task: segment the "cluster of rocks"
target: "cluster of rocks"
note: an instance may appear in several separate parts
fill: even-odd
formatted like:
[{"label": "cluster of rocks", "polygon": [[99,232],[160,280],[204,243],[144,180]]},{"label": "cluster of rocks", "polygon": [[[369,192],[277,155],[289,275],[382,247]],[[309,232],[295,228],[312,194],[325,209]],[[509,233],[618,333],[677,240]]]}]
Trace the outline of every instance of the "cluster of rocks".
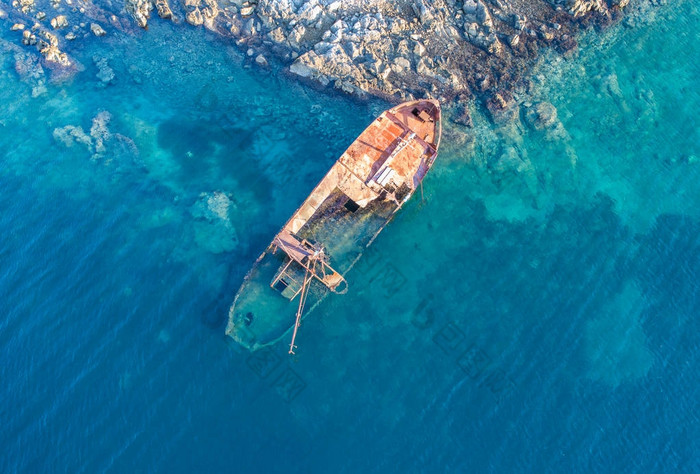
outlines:
[{"label": "cluster of rocks", "polygon": [[[21,32],[23,44],[36,47],[47,62],[69,67],[71,59],[62,49],[67,41],[90,35],[102,36],[112,28],[124,31],[132,25],[146,28],[152,16],[203,27],[233,39],[246,50],[251,61],[262,67],[279,66],[298,79],[323,87],[331,87],[358,96],[377,95],[394,101],[429,95],[447,100],[455,98],[465,100],[477,95],[487,98],[491,107],[504,107],[508,91],[523,78],[539,48],[546,45],[566,52],[577,46],[573,36],[581,24],[609,22],[617,16],[629,0],[417,0],[394,1],[379,0],[126,0],[119,6],[106,1],[104,8],[86,0],[13,0],[11,15],[4,11],[6,19],[19,19],[11,28]],[[468,113],[464,107],[457,119],[469,125]],[[124,17],[125,13],[133,19],[129,25]]]},{"label": "cluster of rocks", "polygon": [[10,8],[6,10],[0,9],[0,19],[13,31],[18,35],[18,43],[35,50],[41,57],[45,66],[63,73],[71,73],[80,68],[76,61],[70,56],[68,43],[78,39],[93,36],[103,36],[107,34],[106,28],[112,28],[122,31],[134,30],[131,21],[125,16],[121,5],[111,10],[99,7],[89,0],[13,0]]},{"label": "cluster of rocks", "polygon": [[79,125],[67,125],[53,130],[53,137],[55,141],[67,147],[79,146],[84,147],[95,161],[103,159],[110,161],[115,158],[127,156],[134,160],[138,159],[138,149],[135,144],[130,138],[118,133],[114,133],[109,130],[109,124],[112,118],[110,112],[100,110],[92,120],[88,133]]},{"label": "cluster of rocks", "polygon": [[15,50],[13,56],[14,58],[15,70],[21,79],[30,85],[32,89],[31,93],[32,97],[37,97],[47,93],[45,72],[37,57],[20,50]]},{"label": "cluster of rocks", "polygon": [[[427,95],[449,99],[456,97],[467,100],[477,94],[489,97],[496,106],[505,96],[498,91],[508,89],[523,77],[539,47],[547,45],[566,51],[577,46],[572,35],[581,25],[592,21],[609,22],[627,4],[628,0],[448,0],[391,2],[386,0],[238,0],[227,2],[212,0],[126,0],[126,8],[139,26],[146,27],[151,12],[155,9],[162,18],[181,19],[233,38],[248,50],[248,56],[261,67],[268,67],[270,55],[288,72],[300,79],[324,87],[331,86],[339,90],[362,97],[368,94],[398,100]],[[465,109],[461,114],[463,123],[470,123]]]},{"label": "cluster of rocks", "polygon": [[92,154],[92,158],[96,160],[104,156],[107,150],[105,143],[111,139],[111,134],[108,128],[108,125],[111,119],[109,112],[103,111],[97,114],[93,119],[89,134],[85,132],[81,126],[68,125],[64,127],[54,129],[53,136],[56,141],[67,147],[71,147],[77,144],[84,146]]}]

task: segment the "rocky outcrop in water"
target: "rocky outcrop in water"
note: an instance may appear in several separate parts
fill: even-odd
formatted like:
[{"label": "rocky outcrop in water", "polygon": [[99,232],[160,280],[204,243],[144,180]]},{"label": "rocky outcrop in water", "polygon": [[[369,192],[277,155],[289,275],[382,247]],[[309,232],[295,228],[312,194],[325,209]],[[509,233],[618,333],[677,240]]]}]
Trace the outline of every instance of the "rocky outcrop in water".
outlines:
[{"label": "rocky outcrop in water", "polygon": [[399,2],[357,0],[344,2],[336,0],[260,0],[220,8],[207,27],[236,37],[238,42],[255,51],[273,55],[298,79],[360,96],[371,94],[402,100],[425,95],[466,98],[487,92],[487,97],[501,89],[507,89],[522,78],[538,48],[548,45],[565,51],[576,46],[572,34],[578,29],[579,19],[604,21],[626,4],[625,0],[539,0],[524,2],[501,0],[411,0]]},{"label": "rocky outcrop in water", "polygon": [[83,67],[71,57],[69,43],[92,35],[99,36],[105,35],[107,26],[122,31],[130,30],[131,21],[126,18],[121,6],[113,12],[103,8],[87,0],[15,0],[5,9],[0,9],[0,20],[16,35],[17,43],[26,47],[28,52],[34,51],[40,56],[42,65],[50,70],[54,79],[68,78]]},{"label": "rocky outcrop in water", "polygon": [[[168,4],[168,18],[184,17],[189,24],[204,27],[235,39],[260,66],[266,67],[271,56],[295,78],[322,87],[331,87],[356,96],[374,95],[396,100],[428,95],[445,99],[458,98],[463,101],[476,95],[497,100],[498,91],[510,89],[523,78],[539,48],[549,46],[565,51],[575,48],[574,34],[582,24],[593,22],[606,23],[627,4],[627,0],[543,0],[525,1],[503,0],[408,0],[401,2],[358,0],[280,0],[236,1],[232,4],[208,0],[182,0]],[[151,0],[126,0],[143,6],[133,17],[143,27],[145,13],[155,5]],[[467,124],[471,121],[462,112],[460,121]]]},{"label": "rocky outcrop in water", "polygon": [[93,162],[102,160],[106,163],[129,160],[130,164],[142,165],[139,159],[139,151],[132,139],[121,134],[110,131],[109,126],[112,116],[108,111],[100,111],[92,119],[88,134],[81,125],[68,125],[54,129],[52,134],[55,141],[69,148],[76,146],[83,148],[89,153]]},{"label": "rocky outcrop in water", "polygon": [[236,206],[233,200],[225,193],[217,191],[212,193],[202,193],[197,201],[190,209],[190,213],[196,219],[193,225],[195,241],[202,247],[215,254],[232,251],[238,244],[238,236],[229,216]]},{"label": "rocky outcrop in water", "polygon": [[[267,68],[271,59],[295,78],[322,87],[331,87],[356,96],[374,95],[396,100],[428,95],[445,99],[459,98],[463,101],[478,95],[497,103],[499,93],[510,89],[523,78],[539,48],[547,45],[565,52],[577,46],[573,36],[581,24],[610,22],[629,0],[407,0],[400,2],[360,0],[262,0],[225,2],[218,0],[124,0],[123,4],[101,3],[97,5],[84,0],[14,0],[11,11],[5,12],[5,24],[14,25],[23,44],[37,48],[47,63],[64,67],[72,65],[70,56],[64,50],[67,42],[92,34],[99,36],[109,34],[110,29],[126,30],[130,28],[124,17],[130,17],[134,26],[146,28],[154,10],[160,18],[202,27],[232,38],[247,51],[250,61]],[[462,114],[462,123],[471,121]]]}]

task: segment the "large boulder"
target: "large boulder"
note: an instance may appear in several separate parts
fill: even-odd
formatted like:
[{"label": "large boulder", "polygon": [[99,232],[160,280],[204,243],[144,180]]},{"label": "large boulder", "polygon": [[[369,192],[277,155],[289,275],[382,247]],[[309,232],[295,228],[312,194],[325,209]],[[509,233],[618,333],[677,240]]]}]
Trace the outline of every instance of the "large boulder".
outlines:
[{"label": "large boulder", "polygon": [[146,29],[150,13],[153,8],[153,5],[150,0],[125,0],[125,9],[135,20],[138,26]]}]

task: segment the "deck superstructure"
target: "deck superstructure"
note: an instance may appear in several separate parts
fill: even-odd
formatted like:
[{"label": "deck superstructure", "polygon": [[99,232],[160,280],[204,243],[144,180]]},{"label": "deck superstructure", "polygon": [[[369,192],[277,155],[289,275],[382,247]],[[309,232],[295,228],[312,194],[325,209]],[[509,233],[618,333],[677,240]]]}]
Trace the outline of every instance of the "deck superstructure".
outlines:
[{"label": "deck superstructure", "polygon": [[345,275],[392,217],[418,188],[436,158],[441,134],[441,111],[437,100],[420,100],[405,103],[384,112],[368,126],[341,156],[279,232],[251,269],[237,294],[230,311],[226,333],[243,345],[253,350],[276,341],[293,327],[293,334],[289,352],[293,354],[298,327],[305,312],[306,300],[311,297],[318,302],[329,292],[344,293],[348,287]]}]

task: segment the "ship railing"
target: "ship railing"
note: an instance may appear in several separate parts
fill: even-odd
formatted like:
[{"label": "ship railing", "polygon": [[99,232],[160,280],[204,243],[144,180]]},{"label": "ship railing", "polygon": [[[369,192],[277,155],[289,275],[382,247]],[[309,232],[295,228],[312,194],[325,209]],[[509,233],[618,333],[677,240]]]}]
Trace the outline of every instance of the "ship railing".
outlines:
[{"label": "ship railing", "polygon": [[[269,286],[274,289],[278,282],[284,278],[284,282],[288,287],[292,287],[293,295],[288,299],[293,300],[301,291],[303,286],[291,273],[287,271],[289,267],[293,261],[290,257],[285,265],[280,267],[275,276]],[[279,291],[282,293],[284,291]]]},{"label": "ship railing", "polygon": [[[278,236],[274,241],[277,247],[284,251],[290,259],[285,268],[294,261],[311,273],[311,277],[316,279],[334,293],[343,294],[347,292],[348,286],[347,282],[344,277],[331,266],[328,261],[328,257],[322,247],[318,245],[313,245],[305,239],[300,241],[290,233],[286,233],[285,237],[293,242],[286,241]],[[320,264],[320,276],[316,269],[316,263]]]}]

